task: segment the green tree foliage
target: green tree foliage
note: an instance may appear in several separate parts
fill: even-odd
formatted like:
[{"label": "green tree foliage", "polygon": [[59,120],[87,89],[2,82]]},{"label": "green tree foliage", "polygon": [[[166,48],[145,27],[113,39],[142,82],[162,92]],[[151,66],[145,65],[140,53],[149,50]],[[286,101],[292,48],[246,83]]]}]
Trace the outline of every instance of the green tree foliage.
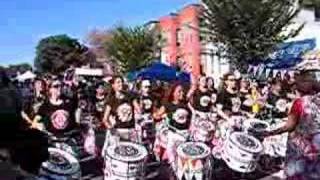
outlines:
[{"label": "green tree foliage", "polygon": [[146,65],[156,57],[155,53],[158,47],[159,38],[154,31],[150,30],[147,28],[142,26],[132,27],[126,27],[120,26],[112,30],[112,37],[110,41],[106,42],[107,53],[112,61],[116,64],[120,73],[125,73],[136,70]]},{"label": "green tree foliage", "polygon": [[303,7],[308,8],[312,8],[316,6],[320,6],[320,0],[301,0],[300,3]]},{"label": "green tree foliage", "polygon": [[22,64],[9,65],[7,69],[12,72],[16,72],[20,71],[18,72],[23,73],[29,70],[32,70],[32,66],[30,64],[26,63],[20,63]]},{"label": "green tree foliage", "polygon": [[276,45],[283,42],[288,39],[297,35],[303,27],[303,24],[294,29],[291,25],[293,24],[293,20],[299,12],[299,10],[296,5],[297,1],[295,0],[203,0],[204,10],[201,19],[201,24],[204,33],[208,38],[211,41],[215,42],[234,66],[241,67],[240,69],[244,70],[248,64],[253,62],[262,61],[273,51]]},{"label": "green tree foliage", "polygon": [[85,64],[91,61],[94,61],[94,57],[87,47],[81,44],[75,39],[71,38],[66,35],[56,35],[54,36],[50,36],[43,39],[39,42],[36,48],[36,57],[34,63],[35,66],[39,72],[43,72],[58,73],[63,71],[71,65],[78,66]]}]

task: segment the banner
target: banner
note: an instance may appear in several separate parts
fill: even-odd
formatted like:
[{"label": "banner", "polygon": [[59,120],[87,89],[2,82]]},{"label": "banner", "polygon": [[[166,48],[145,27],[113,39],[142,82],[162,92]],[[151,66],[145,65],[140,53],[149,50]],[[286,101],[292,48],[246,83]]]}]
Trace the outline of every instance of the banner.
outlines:
[{"label": "banner", "polygon": [[286,70],[280,70],[281,78],[283,80],[286,73]]},{"label": "banner", "polygon": [[251,65],[249,65],[248,70],[248,74],[251,73],[252,69],[253,71],[253,66]]},{"label": "banner", "polygon": [[275,51],[275,52],[270,55],[268,59],[267,67],[275,69],[275,68],[280,69],[292,67],[302,60],[302,56],[308,51],[313,50],[316,46],[316,39],[305,39],[307,40],[289,42],[287,43],[280,44]]},{"label": "banner", "polygon": [[265,66],[264,65],[260,65],[258,73],[258,76],[261,76],[265,68]]},{"label": "banner", "polygon": [[271,70],[272,69],[266,68],[266,78],[268,78],[270,74]]},{"label": "banner", "polygon": [[258,66],[254,66],[253,69],[253,75],[255,76],[257,73],[259,67]]},{"label": "banner", "polygon": [[273,77],[274,79],[277,75],[279,71],[280,70],[275,69],[274,71],[273,69]]}]

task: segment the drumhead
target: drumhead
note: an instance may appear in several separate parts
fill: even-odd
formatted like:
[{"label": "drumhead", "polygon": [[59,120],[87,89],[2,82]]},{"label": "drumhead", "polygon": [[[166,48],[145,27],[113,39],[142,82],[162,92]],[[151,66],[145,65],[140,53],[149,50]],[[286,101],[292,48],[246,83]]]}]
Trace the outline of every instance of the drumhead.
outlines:
[{"label": "drumhead", "polygon": [[49,148],[48,150],[50,155],[49,156],[49,160],[43,163],[42,164],[42,168],[50,172],[58,174],[67,175],[71,175],[80,171],[80,166],[78,161],[75,157],[68,153],[62,150],[55,148]]},{"label": "drumhead", "polygon": [[255,153],[260,153],[263,149],[263,147],[260,141],[254,137],[245,133],[239,132],[234,132],[230,135],[229,139],[231,142],[241,149],[242,149],[248,152]]},{"label": "drumhead", "polygon": [[148,153],[145,147],[141,145],[135,143],[127,142],[119,142],[118,145],[113,145],[108,147],[106,154],[108,156],[113,159],[120,160],[118,161],[133,162],[140,161],[144,159],[147,155]]},{"label": "drumhead", "polygon": [[206,120],[202,120],[198,122],[196,126],[196,127],[201,129],[204,130],[209,131],[209,132],[214,130],[214,126],[213,123],[210,122]]},{"label": "drumhead", "polygon": [[253,129],[257,132],[261,132],[269,129],[269,124],[267,122],[256,119],[252,119],[254,120],[249,120],[244,122],[245,127],[248,128]]},{"label": "drumhead", "polygon": [[201,159],[207,157],[210,153],[210,149],[206,144],[199,142],[187,142],[178,146],[177,151],[178,156],[185,158],[196,159]]}]

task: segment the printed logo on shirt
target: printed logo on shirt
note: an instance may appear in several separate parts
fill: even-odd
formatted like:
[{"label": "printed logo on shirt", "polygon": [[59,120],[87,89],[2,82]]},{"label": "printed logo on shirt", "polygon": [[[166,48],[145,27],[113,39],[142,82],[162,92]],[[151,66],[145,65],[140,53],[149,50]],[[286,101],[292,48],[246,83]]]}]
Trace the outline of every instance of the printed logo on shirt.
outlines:
[{"label": "printed logo on shirt", "polygon": [[129,122],[133,117],[132,108],[128,103],[124,103],[119,106],[118,107],[116,111],[118,118],[121,122]]},{"label": "printed logo on shirt", "polygon": [[65,129],[68,125],[69,113],[67,111],[63,110],[58,110],[54,112],[51,116],[51,120],[53,127],[59,130],[61,130]]},{"label": "printed logo on shirt", "polygon": [[208,96],[202,96],[200,99],[200,105],[204,107],[210,106],[209,105],[209,104],[211,100],[212,99]]}]

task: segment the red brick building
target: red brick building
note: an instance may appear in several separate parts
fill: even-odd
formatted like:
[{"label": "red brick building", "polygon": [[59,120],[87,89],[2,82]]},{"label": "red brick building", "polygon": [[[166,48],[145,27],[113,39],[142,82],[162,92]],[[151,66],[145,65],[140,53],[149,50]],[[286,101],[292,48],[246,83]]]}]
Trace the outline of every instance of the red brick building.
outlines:
[{"label": "red brick building", "polygon": [[161,60],[164,62],[172,65],[183,64],[184,70],[192,72],[196,76],[200,74],[201,70],[200,66],[201,50],[201,45],[199,31],[199,17],[200,5],[193,4],[185,7],[176,13],[172,13],[166,16],[160,18],[158,22],[159,27],[162,33],[162,37],[164,38],[164,45],[161,51]]}]

